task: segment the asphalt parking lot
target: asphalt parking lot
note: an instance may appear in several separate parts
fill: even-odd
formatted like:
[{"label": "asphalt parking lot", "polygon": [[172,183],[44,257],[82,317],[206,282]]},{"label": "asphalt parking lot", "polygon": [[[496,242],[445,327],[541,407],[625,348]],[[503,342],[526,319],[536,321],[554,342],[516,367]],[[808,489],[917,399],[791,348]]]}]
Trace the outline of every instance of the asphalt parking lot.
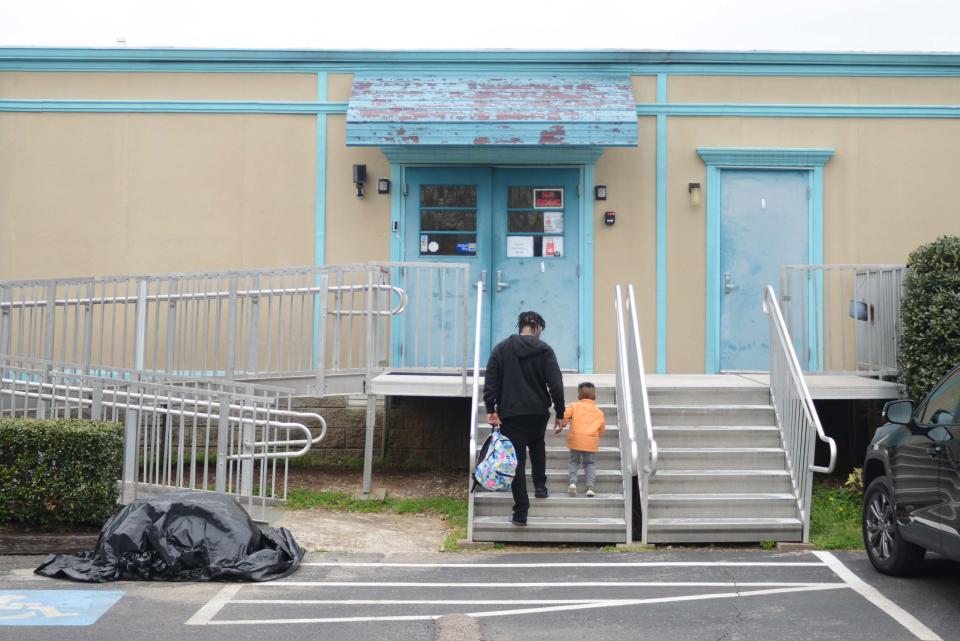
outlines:
[{"label": "asphalt parking lot", "polygon": [[875,573],[862,553],[802,553],[679,551],[659,551],[639,554],[515,554],[400,556],[311,554],[302,569],[285,580],[259,584],[183,584],[126,582],[93,586],[39,578],[29,571],[40,560],[35,557],[0,557],[0,638],[21,641],[163,639],[251,640],[264,638],[363,640],[436,639],[438,617],[465,613],[478,622],[485,639],[617,640],[816,639],[875,640],[960,639],[960,584],[957,580],[960,564],[931,557],[918,577],[897,580]]}]

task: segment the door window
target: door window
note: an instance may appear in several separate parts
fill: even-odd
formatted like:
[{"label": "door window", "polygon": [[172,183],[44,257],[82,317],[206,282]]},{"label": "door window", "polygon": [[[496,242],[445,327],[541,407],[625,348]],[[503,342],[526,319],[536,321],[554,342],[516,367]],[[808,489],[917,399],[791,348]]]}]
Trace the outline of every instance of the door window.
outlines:
[{"label": "door window", "polygon": [[563,189],[554,187],[512,186],[507,189],[507,258],[544,257],[560,258],[564,253],[564,212]]},{"label": "door window", "polygon": [[920,423],[926,425],[958,424],[958,406],[960,406],[960,369],[958,369],[933,392],[922,412]]},{"label": "door window", "polygon": [[419,256],[450,256],[475,257],[477,253],[477,185],[459,185],[423,184],[420,189],[419,242]]}]

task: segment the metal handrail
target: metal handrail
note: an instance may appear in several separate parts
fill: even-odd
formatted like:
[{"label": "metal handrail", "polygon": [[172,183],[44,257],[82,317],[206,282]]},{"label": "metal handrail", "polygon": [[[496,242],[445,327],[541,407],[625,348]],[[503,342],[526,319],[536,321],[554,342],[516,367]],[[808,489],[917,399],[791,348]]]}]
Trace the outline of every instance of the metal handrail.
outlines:
[{"label": "metal handrail", "polygon": [[639,330],[639,323],[633,285],[628,286],[625,306],[622,287],[618,284],[615,288],[615,308],[617,328],[617,364],[616,383],[617,405],[627,538],[629,542],[632,538],[632,477],[636,475],[643,519],[641,523],[641,542],[647,543],[647,513],[650,478],[657,472],[658,450],[653,432]]},{"label": "metal handrail", "polygon": [[476,303],[473,370],[473,374],[471,400],[472,404],[470,426],[469,451],[469,467],[470,473],[468,483],[468,504],[467,541],[473,541],[474,501],[474,494],[471,490],[476,467],[477,437],[479,406],[480,354],[482,316],[483,282],[478,281],[476,285]]},{"label": "metal handrail", "polygon": [[[763,311],[769,317],[770,371],[770,389],[777,420],[803,524],[803,541],[808,542],[809,536],[813,473],[830,473],[835,469],[837,450],[835,440],[825,434],[808,388],[798,359],[772,286],[765,286],[763,293]],[[828,466],[817,466],[814,462],[816,441],[812,436],[829,446],[830,457]]]}]

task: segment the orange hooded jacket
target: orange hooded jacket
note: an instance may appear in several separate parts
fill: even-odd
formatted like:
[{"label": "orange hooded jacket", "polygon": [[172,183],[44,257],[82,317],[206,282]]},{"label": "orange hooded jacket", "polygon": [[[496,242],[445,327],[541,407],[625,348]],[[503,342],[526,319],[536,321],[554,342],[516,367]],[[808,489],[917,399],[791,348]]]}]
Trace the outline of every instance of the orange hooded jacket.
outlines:
[{"label": "orange hooded jacket", "polygon": [[600,436],[605,431],[605,421],[603,411],[597,407],[595,401],[591,399],[582,399],[566,407],[563,418],[570,421],[567,445],[569,449],[578,451],[593,452],[598,451]]}]

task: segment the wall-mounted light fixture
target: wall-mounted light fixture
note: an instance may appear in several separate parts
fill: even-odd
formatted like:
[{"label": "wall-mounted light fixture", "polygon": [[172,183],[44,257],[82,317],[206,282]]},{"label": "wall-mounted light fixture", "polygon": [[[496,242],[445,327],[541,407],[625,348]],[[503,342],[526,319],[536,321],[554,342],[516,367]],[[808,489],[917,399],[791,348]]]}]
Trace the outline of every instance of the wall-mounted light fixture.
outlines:
[{"label": "wall-mounted light fixture", "polygon": [[362,164],[355,164],[353,167],[353,179],[356,189],[356,196],[360,198],[364,197],[364,185],[367,179],[366,165]]},{"label": "wall-mounted light fixture", "polygon": [[599,201],[603,201],[607,199],[607,189],[606,185],[595,185],[595,200]]},{"label": "wall-mounted light fixture", "polygon": [[690,205],[697,208],[702,202],[702,191],[700,183],[688,183],[688,190]]},{"label": "wall-mounted light fixture", "polygon": [[377,194],[390,194],[390,189],[391,181],[387,178],[379,178],[377,185]]}]

